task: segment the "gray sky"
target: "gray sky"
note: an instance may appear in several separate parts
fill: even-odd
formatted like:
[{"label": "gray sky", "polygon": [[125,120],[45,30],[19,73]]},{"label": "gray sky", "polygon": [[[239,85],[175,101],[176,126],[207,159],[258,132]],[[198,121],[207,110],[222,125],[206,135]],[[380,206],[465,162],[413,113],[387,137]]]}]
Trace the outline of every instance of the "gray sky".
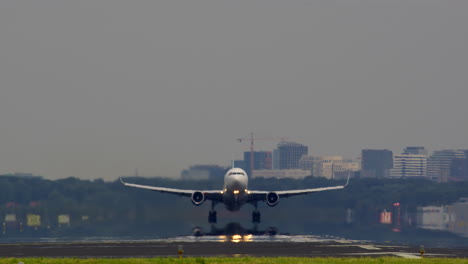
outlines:
[{"label": "gray sky", "polygon": [[[53,179],[68,177],[115,179],[119,176],[133,174],[136,167],[145,176],[179,177],[180,170],[197,163],[228,165],[233,153],[238,159],[249,146],[236,143],[235,138],[248,136],[251,131],[266,137],[288,136],[292,140],[308,145],[310,154],[358,157],[362,148],[387,148],[399,153],[406,145],[423,145],[429,149],[468,148],[468,15],[468,1],[403,0],[287,1],[282,0],[236,1],[153,1],[89,0],[26,1],[8,0],[0,2],[0,173],[29,172]],[[259,147],[268,148],[273,142],[262,142]]]}]

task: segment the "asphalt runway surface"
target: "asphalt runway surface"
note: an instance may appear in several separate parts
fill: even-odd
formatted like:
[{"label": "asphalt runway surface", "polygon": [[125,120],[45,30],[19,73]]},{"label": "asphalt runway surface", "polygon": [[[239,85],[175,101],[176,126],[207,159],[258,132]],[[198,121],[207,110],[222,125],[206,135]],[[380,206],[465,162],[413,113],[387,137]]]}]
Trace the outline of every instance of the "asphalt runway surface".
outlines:
[{"label": "asphalt runway surface", "polygon": [[[234,257],[247,256],[260,257],[265,256],[272,257],[283,256],[306,257],[373,257],[392,256],[406,258],[420,258],[419,247],[404,245],[382,245],[366,243],[338,242],[334,241],[322,242],[236,242],[197,242],[151,241],[149,242],[118,242],[54,243],[22,244],[0,244],[0,257],[14,257],[18,258],[31,257],[44,257],[111,258],[126,258],[135,257],[139,258],[164,257],[177,257],[179,246],[183,249],[185,257],[199,257],[222,256]],[[464,248],[425,248],[424,257],[461,258],[468,258],[468,250]]]}]

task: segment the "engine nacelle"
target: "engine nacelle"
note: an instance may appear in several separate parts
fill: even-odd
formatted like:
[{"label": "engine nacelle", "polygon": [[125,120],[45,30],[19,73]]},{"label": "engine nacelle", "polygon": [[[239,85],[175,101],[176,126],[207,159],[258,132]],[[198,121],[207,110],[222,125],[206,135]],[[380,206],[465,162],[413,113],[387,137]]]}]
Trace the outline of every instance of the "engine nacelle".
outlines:
[{"label": "engine nacelle", "polygon": [[192,194],[191,199],[193,204],[198,206],[202,204],[205,200],[205,197],[203,193],[199,191],[197,191]]},{"label": "engine nacelle", "polygon": [[269,192],[266,196],[266,203],[270,206],[272,207],[278,204],[279,200],[279,195],[277,193],[273,192]]}]

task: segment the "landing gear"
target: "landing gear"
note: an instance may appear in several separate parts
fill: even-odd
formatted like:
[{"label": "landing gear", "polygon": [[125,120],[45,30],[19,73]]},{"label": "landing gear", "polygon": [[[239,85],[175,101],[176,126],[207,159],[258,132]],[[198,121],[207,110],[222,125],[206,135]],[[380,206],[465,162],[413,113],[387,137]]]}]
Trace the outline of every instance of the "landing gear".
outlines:
[{"label": "landing gear", "polygon": [[260,213],[258,209],[258,205],[256,201],[253,205],[254,205],[255,209],[252,213],[252,222],[255,223],[260,223],[261,217]]},{"label": "landing gear", "polygon": [[261,217],[261,215],[259,211],[257,210],[256,210],[252,212],[252,222],[255,223],[260,223]]},{"label": "landing gear", "polygon": [[213,223],[213,224],[217,223],[217,212],[215,211],[211,211],[210,209],[209,213],[208,220],[209,223]]},{"label": "landing gear", "polygon": [[215,205],[215,203],[216,202],[212,201],[212,206],[210,212],[209,210],[208,222],[213,224],[217,223],[217,213],[214,209]]}]

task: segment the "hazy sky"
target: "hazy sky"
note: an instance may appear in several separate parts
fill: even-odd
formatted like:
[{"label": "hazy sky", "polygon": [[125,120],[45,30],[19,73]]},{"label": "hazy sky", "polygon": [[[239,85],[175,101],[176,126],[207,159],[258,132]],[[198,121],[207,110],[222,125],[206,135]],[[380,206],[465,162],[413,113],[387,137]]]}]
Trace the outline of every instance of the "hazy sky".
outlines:
[{"label": "hazy sky", "polygon": [[[275,0],[154,1],[88,0],[27,1],[7,0],[0,3],[0,173],[29,172],[53,179],[74,176],[86,179],[103,178],[111,181],[122,175],[132,175],[136,168],[144,176],[179,177],[181,170],[196,163],[228,165],[233,154],[239,159],[248,145],[237,143],[236,138],[248,136],[251,131],[262,137],[286,137],[309,146],[309,153],[317,155],[343,155],[348,158],[358,157],[362,148],[387,148],[399,153],[406,145],[422,145],[429,149],[468,148],[468,1],[400,0],[334,0],[283,1]],[[259,147],[267,148],[275,142],[259,142]]]}]

